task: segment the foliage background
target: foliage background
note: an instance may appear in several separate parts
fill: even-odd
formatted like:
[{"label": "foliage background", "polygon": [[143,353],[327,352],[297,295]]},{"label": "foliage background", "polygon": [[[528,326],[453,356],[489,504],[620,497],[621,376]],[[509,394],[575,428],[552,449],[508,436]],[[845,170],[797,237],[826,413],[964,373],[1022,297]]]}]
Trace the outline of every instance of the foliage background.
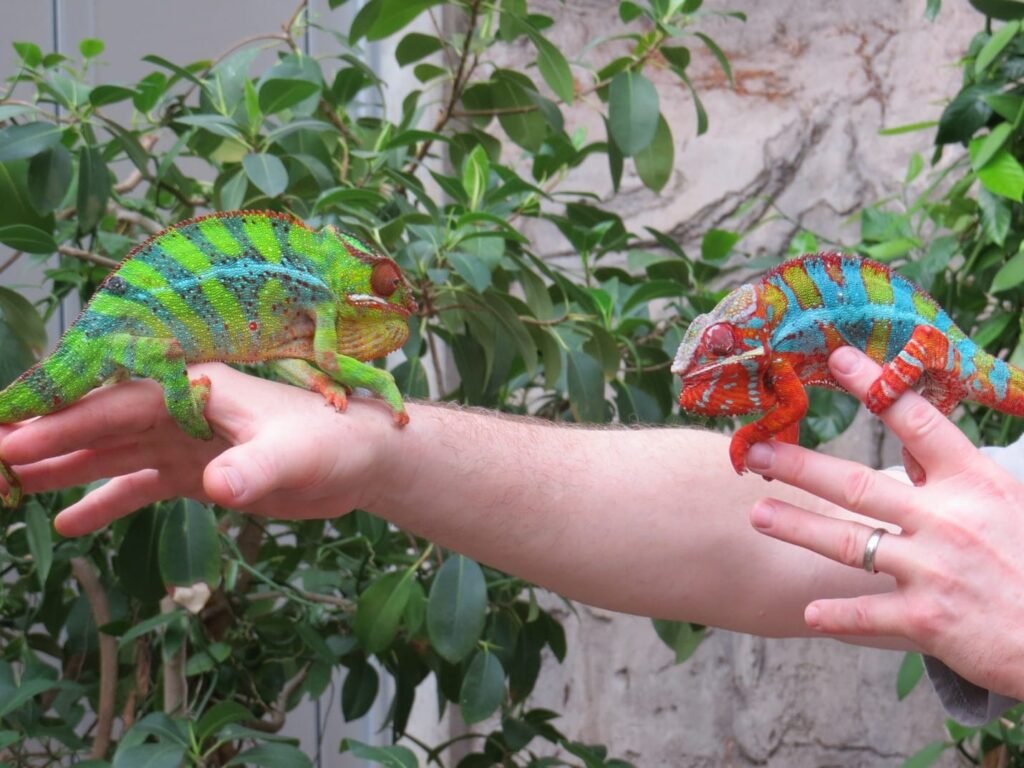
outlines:
[{"label": "foliage background", "polygon": [[[0,240],[26,252],[62,250],[62,266],[50,274],[56,294],[88,295],[109,264],[146,233],[208,205],[285,207],[314,222],[337,221],[396,255],[420,286],[425,312],[396,372],[408,392],[446,397],[564,420],[675,420],[667,363],[686,319],[712,305],[739,265],[760,267],[776,259],[757,252],[758,233],[788,218],[776,200],[752,197],[728,219],[670,238],[617,216],[578,179],[598,166],[613,191],[625,183],[672,190],[676,147],[706,129],[699,88],[734,73],[712,40],[693,33],[723,29],[698,3],[620,3],[619,18],[637,37],[563,49],[548,41],[549,22],[533,5],[450,3],[447,23],[472,35],[455,35],[435,65],[420,57],[437,47],[433,28],[406,37],[407,10],[433,5],[375,2],[356,18],[356,36],[404,39],[396,52],[426,91],[378,120],[365,110],[373,80],[340,39],[336,55],[317,66],[300,51],[301,24],[248,43],[213,68],[151,57],[152,72],[129,84],[102,70],[102,46],[87,41],[67,63],[22,45],[19,98],[4,102],[0,155],[6,174]],[[304,694],[324,691],[334,666],[349,670],[340,701],[347,715],[358,715],[379,692],[380,669],[397,680],[390,720],[401,733],[413,693],[427,674],[437,676],[443,696],[472,723],[499,708],[504,717],[479,726],[490,739],[473,741],[465,765],[489,764],[497,758],[544,765],[530,754],[549,741],[573,764],[612,764],[600,746],[586,747],[555,730],[547,714],[523,700],[537,679],[542,649],[559,657],[567,650],[555,611],[526,586],[410,540],[360,512],[335,524],[309,524],[265,532],[230,515],[172,504],[81,543],[50,539],[46,516],[67,499],[53,496],[10,518],[5,565],[17,582],[0,604],[8,634],[4,736],[14,761],[93,751],[126,765],[142,759],[222,765],[246,749],[249,764],[298,764],[296,752],[267,732]],[[945,177],[961,184],[921,189],[930,176],[924,156],[911,162],[907,190],[857,216],[861,251],[902,264],[958,311],[965,327],[981,332],[994,348],[1016,349],[1014,266],[1001,271],[1003,302],[987,301],[992,282],[1017,248],[1010,223],[1019,191],[972,182],[986,166],[953,165]],[[116,640],[116,704],[135,727],[115,745],[72,735],[59,721],[91,725],[105,693],[90,583],[105,595],[109,613],[102,637]],[[29,307],[3,292],[5,361],[16,375],[43,343]],[[157,599],[163,583],[192,583],[198,576],[219,588],[200,619]],[[968,85],[980,76],[991,90],[1013,90],[1012,34],[984,68],[967,61]],[[846,427],[854,409],[822,397],[809,441],[830,437]],[[536,233],[555,230],[574,255],[552,261],[538,259]],[[688,625],[661,625],[658,632],[686,656],[701,635]],[[834,235],[789,222],[796,250],[830,244]],[[983,415],[963,422],[978,435],[1010,437],[1015,426]],[[243,66],[247,52],[267,44],[285,57],[273,67]],[[380,751],[350,743],[344,746],[370,758],[409,762],[403,748]],[[961,128],[955,142],[998,128],[992,114]],[[1013,147],[1014,120],[988,159],[1014,174],[1000,150]],[[185,549],[197,555],[194,572],[172,573],[172,564]],[[657,117],[683,100],[692,116],[686,122]],[[196,722],[165,717],[186,699]],[[63,645],[24,631],[40,620]],[[461,99],[450,100],[428,86],[454,83]],[[185,674],[185,689],[168,697],[168,682]],[[518,73],[487,64],[508,60],[515,50]],[[693,61],[703,61],[695,95]],[[48,128],[55,105],[63,127]],[[711,133],[739,130],[713,121]],[[40,99],[44,112],[16,102]],[[978,735],[957,732],[976,749]],[[457,375],[443,367],[449,350]]]}]

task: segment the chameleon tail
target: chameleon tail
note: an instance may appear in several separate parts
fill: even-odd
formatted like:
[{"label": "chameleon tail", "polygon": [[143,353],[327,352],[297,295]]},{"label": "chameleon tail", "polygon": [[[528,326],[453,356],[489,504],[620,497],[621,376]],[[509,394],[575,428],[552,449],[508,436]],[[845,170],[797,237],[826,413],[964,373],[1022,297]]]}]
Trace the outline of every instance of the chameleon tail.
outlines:
[{"label": "chameleon tail", "polygon": [[967,398],[1006,413],[1016,416],[1024,416],[1024,370],[979,350],[974,357],[975,372],[966,383],[968,388]]},{"label": "chameleon tail", "polygon": [[[80,398],[97,384],[92,377],[80,375],[75,356],[59,348],[53,355],[30,368],[0,392],[0,424],[13,423],[34,417],[48,414],[58,410]],[[0,492],[0,505],[11,508],[17,506],[22,496],[20,480],[9,464],[0,457],[0,476],[8,488],[6,493]]]}]

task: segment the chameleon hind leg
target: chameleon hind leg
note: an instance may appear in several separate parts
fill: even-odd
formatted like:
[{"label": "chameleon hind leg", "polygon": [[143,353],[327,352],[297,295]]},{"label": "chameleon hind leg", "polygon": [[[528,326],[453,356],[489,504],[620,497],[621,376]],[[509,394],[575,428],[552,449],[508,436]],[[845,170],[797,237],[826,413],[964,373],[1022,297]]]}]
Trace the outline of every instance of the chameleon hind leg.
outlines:
[{"label": "chameleon hind leg", "polygon": [[331,405],[341,413],[347,409],[347,397],[351,390],[343,385],[336,382],[329,376],[304,360],[296,359],[285,359],[276,361],[271,365],[282,379],[290,384],[311,390],[319,394]]},{"label": "chameleon hind leg", "polygon": [[118,334],[110,338],[110,360],[131,374],[153,379],[163,387],[165,404],[169,413],[185,433],[192,437],[206,440],[212,438],[213,432],[203,413],[210,392],[210,381],[205,375],[191,381],[187,373],[185,355],[178,340],[155,337],[139,337],[126,334]]},{"label": "chameleon hind leg", "polygon": [[[922,325],[916,327],[907,343],[894,358],[882,367],[882,373],[869,389],[865,403],[871,412],[877,414],[889,407],[905,392],[921,382],[926,384],[921,394],[945,415],[951,413],[960,400],[955,388],[944,384],[950,377],[946,372],[949,350],[948,338],[935,327]],[[926,481],[925,469],[905,447],[901,450],[907,475],[915,485],[923,485]]]}]

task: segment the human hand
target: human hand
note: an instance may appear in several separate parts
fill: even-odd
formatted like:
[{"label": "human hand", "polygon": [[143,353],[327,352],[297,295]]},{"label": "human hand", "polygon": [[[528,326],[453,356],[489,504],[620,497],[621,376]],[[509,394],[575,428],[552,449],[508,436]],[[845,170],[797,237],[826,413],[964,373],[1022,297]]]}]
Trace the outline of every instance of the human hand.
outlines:
[{"label": "human hand", "polygon": [[[1024,531],[1019,514],[1024,507],[1024,485],[976,449],[956,427],[919,395],[910,391],[880,415],[927,472],[927,484],[915,488],[886,473],[787,444],[759,444],[750,451],[748,468],[793,485],[870,519],[863,523],[820,515],[772,498],[759,501],[751,510],[751,521],[758,531],[808,549],[854,568],[862,568],[868,539],[875,526],[895,531],[881,537],[874,561],[875,570],[893,575],[898,586],[892,592],[848,598],[815,600],[805,609],[805,620],[812,629],[832,635],[903,636],[977,685],[1010,696],[1024,699],[1024,578]],[[862,400],[881,368],[853,348],[842,348],[828,362],[838,382]]]},{"label": "human hand", "polygon": [[160,386],[150,380],[137,380],[99,389],[63,411],[21,425],[0,428],[0,455],[15,466],[28,493],[113,478],[58,515],[54,527],[65,536],[82,535],[155,501],[181,496],[214,502],[237,509],[280,518],[311,518],[336,516],[367,504],[379,465],[377,448],[396,429],[376,404],[353,397],[347,414],[337,415],[320,396],[298,388],[251,377],[218,363],[191,367],[191,375],[204,374],[211,379],[211,394],[205,413],[216,434],[209,442],[187,437],[167,413]]}]

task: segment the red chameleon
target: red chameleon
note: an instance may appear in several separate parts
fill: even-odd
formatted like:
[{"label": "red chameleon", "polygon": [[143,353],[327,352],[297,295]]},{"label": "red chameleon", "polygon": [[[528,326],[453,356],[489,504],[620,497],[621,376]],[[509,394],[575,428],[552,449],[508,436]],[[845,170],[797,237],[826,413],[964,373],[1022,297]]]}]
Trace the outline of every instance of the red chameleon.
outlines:
[{"label": "red chameleon", "polygon": [[[676,354],[671,371],[683,379],[679,402],[683,410],[710,416],[764,415],[736,431],[730,446],[730,459],[738,474],[745,472],[747,452],[754,443],[773,438],[795,443],[808,405],[805,385],[840,388],[827,368],[830,353],[844,344],[856,347],[883,366],[883,373],[868,390],[867,407],[876,414],[884,410],[909,388],[914,388],[947,415],[964,399],[1015,415],[1024,415],[1024,371],[989,354],[967,337],[929,294],[881,263],[839,253],[820,253],[791,259],[770,271],[756,283],[743,285],[728,294],[711,312],[694,318]],[[924,471],[904,450],[907,472],[916,484],[924,483]]]}]

